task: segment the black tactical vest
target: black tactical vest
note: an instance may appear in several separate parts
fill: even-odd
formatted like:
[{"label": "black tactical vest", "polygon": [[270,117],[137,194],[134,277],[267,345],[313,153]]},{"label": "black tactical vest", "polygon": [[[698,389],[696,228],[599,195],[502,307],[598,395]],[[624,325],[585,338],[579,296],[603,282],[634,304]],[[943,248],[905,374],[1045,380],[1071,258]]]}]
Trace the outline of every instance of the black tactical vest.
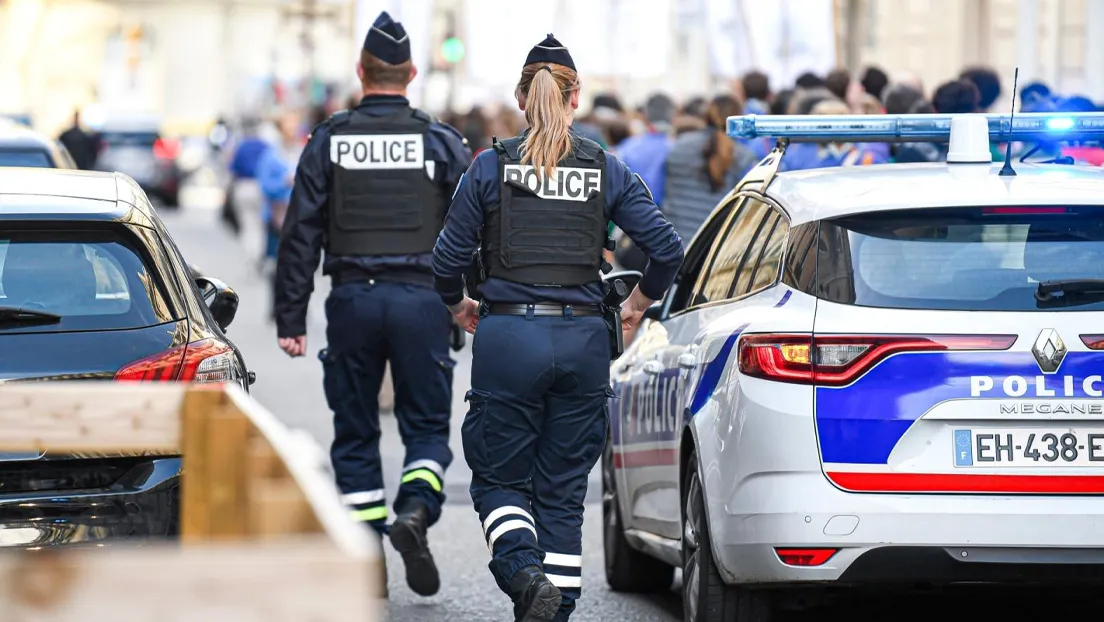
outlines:
[{"label": "black tactical vest", "polygon": [[442,227],[449,197],[433,179],[434,165],[426,154],[431,116],[416,109],[404,108],[396,114],[384,117],[375,117],[354,111],[335,118],[330,143],[330,156],[333,168],[333,179],[328,217],[327,250],[330,254],[346,256],[420,254],[431,252]]},{"label": "black tactical vest", "polygon": [[559,163],[552,178],[543,178],[529,165],[522,165],[519,150],[522,138],[514,138],[494,143],[498,155],[501,192],[500,203],[486,208],[483,237],[484,267],[488,276],[529,285],[570,287],[599,282],[603,264],[602,251],[606,248],[608,219],[604,210],[605,154],[598,144],[575,136],[573,153]]}]

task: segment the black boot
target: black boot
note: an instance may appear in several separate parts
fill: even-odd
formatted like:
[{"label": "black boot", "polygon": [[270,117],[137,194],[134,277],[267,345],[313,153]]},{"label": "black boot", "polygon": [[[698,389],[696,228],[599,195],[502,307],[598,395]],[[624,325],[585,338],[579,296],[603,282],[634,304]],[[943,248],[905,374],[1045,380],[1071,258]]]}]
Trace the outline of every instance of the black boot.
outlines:
[{"label": "black boot", "polygon": [[509,588],[515,602],[515,622],[543,622],[553,620],[561,606],[562,598],[560,590],[551,583],[540,568],[536,566],[528,566],[517,571],[509,582]]},{"label": "black boot", "polygon": [[438,570],[428,547],[427,536],[427,509],[420,502],[406,506],[390,527],[390,537],[393,547],[401,554],[405,566],[407,583],[414,592],[423,596],[431,596],[439,591],[440,581]]}]

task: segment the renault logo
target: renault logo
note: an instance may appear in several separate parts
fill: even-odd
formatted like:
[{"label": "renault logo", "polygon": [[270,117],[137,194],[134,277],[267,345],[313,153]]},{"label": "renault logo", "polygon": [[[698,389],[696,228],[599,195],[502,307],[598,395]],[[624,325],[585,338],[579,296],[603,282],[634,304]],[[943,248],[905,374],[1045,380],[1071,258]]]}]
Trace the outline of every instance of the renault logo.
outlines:
[{"label": "renault logo", "polygon": [[1044,329],[1039,335],[1032,349],[1033,354],[1041,370],[1048,374],[1057,372],[1067,353],[1067,348],[1058,333],[1053,329]]}]

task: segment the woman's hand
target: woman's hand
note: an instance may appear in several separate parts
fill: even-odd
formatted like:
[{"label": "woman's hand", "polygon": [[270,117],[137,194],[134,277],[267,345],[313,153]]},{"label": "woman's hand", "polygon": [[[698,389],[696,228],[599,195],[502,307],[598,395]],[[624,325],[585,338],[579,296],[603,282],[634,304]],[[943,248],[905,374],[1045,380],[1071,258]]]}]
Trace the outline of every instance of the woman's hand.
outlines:
[{"label": "woman's hand", "polygon": [[466,296],[463,300],[456,305],[448,307],[453,317],[454,323],[470,334],[474,334],[479,320],[479,303]]},{"label": "woman's hand", "polygon": [[622,306],[622,328],[624,336],[624,340],[626,344],[631,341],[633,334],[640,323],[645,312],[655,301],[644,296],[638,287],[636,287]]}]

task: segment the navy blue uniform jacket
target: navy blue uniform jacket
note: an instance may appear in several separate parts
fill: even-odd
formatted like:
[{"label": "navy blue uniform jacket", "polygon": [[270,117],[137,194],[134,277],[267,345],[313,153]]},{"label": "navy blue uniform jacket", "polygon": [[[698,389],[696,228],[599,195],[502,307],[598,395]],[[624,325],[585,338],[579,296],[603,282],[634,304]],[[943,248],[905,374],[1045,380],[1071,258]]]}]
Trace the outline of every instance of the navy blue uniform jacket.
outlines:
[{"label": "navy blue uniform jacket", "polygon": [[[305,335],[308,303],[314,286],[314,276],[323,250],[333,173],[330,152],[331,127],[328,121],[315,128],[301,156],[296,173],[294,187],[282,231],[278,253],[276,293],[277,335],[282,338]],[[435,161],[435,181],[451,195],[472,160],[472,153],[462,135],[453,127],[435,122],[430,127],[425,147],[426,159]],[[430,255],[341,257],[327,254],[323,262],[323,273],[329,275],[341,270],[356,268],[373,277],[392,270],[425,272],[427,286],[432,277]],[[405,97],[394,95],[375,95],[365,97],[357,108],[359,112],[375,116],[387,116],[410,104]]]},{"label": "navy blue uniform jacket", "polygon": [[[604,192],[607,218],[615,223],[650,259],[639,287],[643,294],[652,299],[661,299],[674,279],[683,259],[683,243],[671,224],[662,215],[644,184],[614,155],[606,152]],[[497,151],[488,149],[477,156],[458,186],[433,253],[433,265],[437,289],[446,304],[453,305],[463,300],[463,273],[470,265],[484,225],[484,206],[496,205],[500,199],[501,186]],[[489,277],[481,289],[487,302],[518,303],[555,302],[565,304],[596,304],[603,299],[602,285],[598,283],[576,287],[537,287]]]}]

